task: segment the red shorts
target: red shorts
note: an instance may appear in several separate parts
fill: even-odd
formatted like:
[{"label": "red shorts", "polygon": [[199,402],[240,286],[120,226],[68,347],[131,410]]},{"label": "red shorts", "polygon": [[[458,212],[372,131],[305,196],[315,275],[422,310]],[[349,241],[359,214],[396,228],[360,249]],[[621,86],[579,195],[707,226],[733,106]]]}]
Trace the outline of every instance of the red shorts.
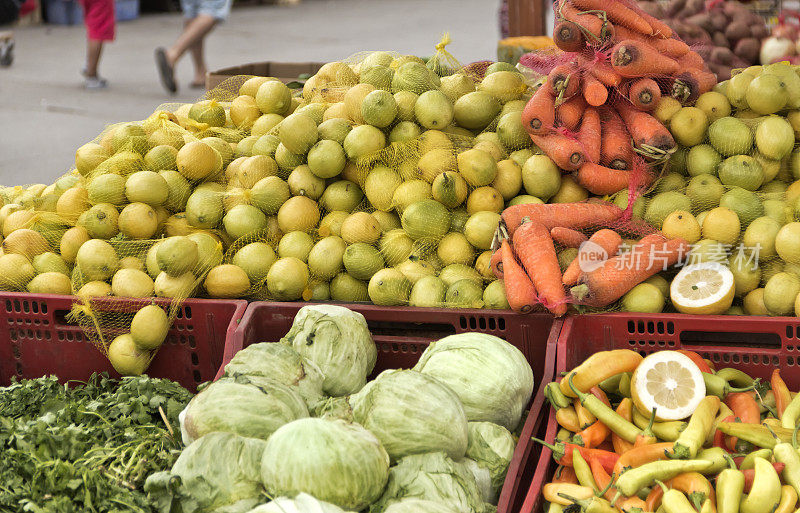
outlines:
[{"label": "red shorts", "polygon": [[87,30],[87,35],[90,40],[103,41],[110,41],[114,40],[115,34],[115,7],[114,0],[80,0],[84,10],[84,19]]}]

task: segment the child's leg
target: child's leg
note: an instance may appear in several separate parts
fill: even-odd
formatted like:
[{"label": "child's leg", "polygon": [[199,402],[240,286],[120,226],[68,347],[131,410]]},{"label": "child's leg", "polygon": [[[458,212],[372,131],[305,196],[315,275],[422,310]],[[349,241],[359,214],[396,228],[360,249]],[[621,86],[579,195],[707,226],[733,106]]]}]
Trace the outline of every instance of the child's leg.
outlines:
[{"label": "child's leg", "polygon": [[188,50],[193,48],[197,43],[200,43],[199,51],[202,58],[202,40],[216,25],[218,20],[213,17],[206,14],[199,14],[187,22],[182,33],[171,47],[166,50],[166,56],[169,63],[173,68],[184,53]]},{"label": "child's leg", "polygon": [[110,41],[114,39],[115,33],[115,23],[114,0],[83,0],[85,22],[87,29],[87,49],[86,76],[89,78],[96,78],[98,74],[98,68],[104,41]]},{"label": "child's leg", "polygon": [[190,51],[192,56],[192,60],[194,65],[195,75],[192,84],[197,85],[204,84],[207,70],[204,57],[204,38],[199,38],[194,44],[190,46]]}]

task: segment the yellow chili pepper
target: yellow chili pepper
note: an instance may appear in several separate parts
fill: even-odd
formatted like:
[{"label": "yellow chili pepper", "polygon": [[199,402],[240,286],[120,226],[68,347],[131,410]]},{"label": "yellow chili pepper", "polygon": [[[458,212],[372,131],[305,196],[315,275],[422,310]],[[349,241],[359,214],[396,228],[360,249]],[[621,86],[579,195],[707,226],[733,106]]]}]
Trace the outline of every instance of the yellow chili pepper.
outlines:
[{"label": "yellow chili pepper", "polygon": [[781,488],[781,496],[780,503],[773,513],[792,513],[795,509],[798,499],[798,494],[792,486],[788,485],[783,485]]},{"label": "yellow chili pepper", "polygon": [[688,426],[681,433],[678,439],[674,444],[674,457],[681,459],[691,459],[695,457],[705,441],[712,428],[715,417],[719,409],[720,401],[719,397],[713,395],[704,397],[695,410],[690,419]]},{"label": "yellow chili pepper", "polygon": [[570,406],[557,410],[555,416],[557,423],[562,427],[573,432],[577,432],[581,430],[580,423],[576,412],[573,406]]},{"label": "yellow chili pepper", "polygon": [[549,483],[544,485],[542,493],[545,500],[549,502],[567,506],[571,505],[573,502],[560,496],[561,493],[579,499],[587,499],[594,496],[594,492],[591,488],[579,485],[568,483]]},{"label": "yellow chili pepper", "polygon": [[580,392],[587,392],[592,387],[613,376],[625,372],[633,372],[643,359],[641,355],[633,350],[619,349],[620,350],[602,351],[594,354],[588,358],[584,362],[562,378],[560,385],[562,392],[569,397],[578,397],[569,387],[569,377],[573,376],[573,383]]},{"label": "yellow chili pepper", "polygon": [[755,474],[753,484],[750,493],[743,498],[740,504],[739,513],[761,513],[774,511],[780,502],[782,493],[780,479],[772,464],[763,458],[755,458]]}]

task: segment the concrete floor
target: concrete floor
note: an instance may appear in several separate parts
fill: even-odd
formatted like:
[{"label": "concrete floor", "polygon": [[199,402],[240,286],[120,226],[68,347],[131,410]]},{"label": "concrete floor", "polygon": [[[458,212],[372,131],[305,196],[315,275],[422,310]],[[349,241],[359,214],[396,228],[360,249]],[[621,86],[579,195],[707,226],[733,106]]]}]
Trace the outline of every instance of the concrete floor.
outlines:
[{"label": "concrete floor", "polygon": [[[169,45],[178,33],[182,19],[176,14],[159,14],[117,24],[117,40],[107,47],[101,63],[101,74],[109,80],[110,88],[100,91],[84,91],[79,73],[84,61],[85,33],[83,26],[41,26],[16,29],[15,63],[9,68],[0,68],[0,185],[50,183],[71,168],[76,148],[94,138],[107,124],[146,118],[160,104],[171,101],[194,101],[204,93],[187,87],[193,73],[188,57],[179,64],[177,74],[182,88],[178,95],[171,97],[161,88],[154,65],[153,50],[156,46]],[[294,7],[264,6],[235,8],[227,22],[216,30],[206,42],[209,68],[215,69],[258,61],[327,61],[340,59],[362,50],[390,50],[419,55],[430,55],[444,30],[450,31],[454,42],[447,49],[464,62],[495,58],[498,29],[497,0],[305,0]]]}]

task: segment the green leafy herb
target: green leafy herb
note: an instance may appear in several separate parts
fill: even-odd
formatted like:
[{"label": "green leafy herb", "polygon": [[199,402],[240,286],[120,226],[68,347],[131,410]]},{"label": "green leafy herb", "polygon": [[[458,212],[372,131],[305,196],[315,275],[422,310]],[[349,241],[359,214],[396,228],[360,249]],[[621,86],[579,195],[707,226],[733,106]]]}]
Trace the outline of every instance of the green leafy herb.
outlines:
[{"label": "green leafy herb", "polygon": [[148,474],[170,468],[181,451],[178,415],[193,395],[175,382],[141,376],[116,381],[103,374],[92,376],[87,382],[69,387],[61,384],[53,377],[22,381],[0,389],[0,512],[63,513],[74,512],[121,513],[125,512],[148,513],[155,511],[142,488]]}]

